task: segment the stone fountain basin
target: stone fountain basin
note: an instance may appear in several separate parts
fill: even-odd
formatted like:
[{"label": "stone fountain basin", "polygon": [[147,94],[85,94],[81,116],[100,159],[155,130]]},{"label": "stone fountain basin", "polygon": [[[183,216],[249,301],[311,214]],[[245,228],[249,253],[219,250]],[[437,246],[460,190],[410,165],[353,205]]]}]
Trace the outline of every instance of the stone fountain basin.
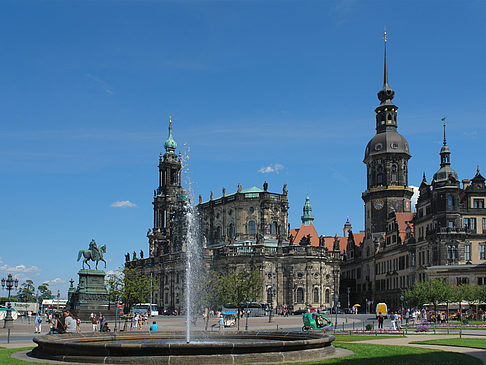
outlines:
[{"label": "stone fountain basin", "polygon": [[159,331],[157,332],[125,332],[117,334],[103,333],[93,333],[34,336],[34,341],[39,346],[33,350],[31,355],[35,357],[63,361],[76,362],[121,364],[126,363],[149,364],[227,364],[250,363],[273,363],[296,361],[306,361],[323,359],[334,353],[334,347],[330,346],[335,337],[318,332],[246,331],[221,333],[215,332],[194,332],[190,334],[193,340],[189,343],[185,343],[185,332]]}]

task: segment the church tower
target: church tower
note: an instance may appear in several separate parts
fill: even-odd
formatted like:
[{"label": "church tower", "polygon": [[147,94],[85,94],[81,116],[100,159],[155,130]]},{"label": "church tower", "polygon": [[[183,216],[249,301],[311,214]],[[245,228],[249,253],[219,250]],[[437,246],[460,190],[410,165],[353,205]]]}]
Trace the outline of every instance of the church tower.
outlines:
[{"label": "church tower", "polygon": [[364,161],[367,168],[367,189],[361,194],[365,204],[365,222],[366,238],[370,239],[374,234],[386,232],[386,223],[389,212],[411,212],[410,200],[414,190],[408,187],[408,161],[411,156],[407,140],[397,132],[397,107],[392,101],[396,92],[388,84],[387,57],[386,51],[387,43],[387,32],[384,36],[384,76],[383,87],[377,94],[380,104],[375,110],[376,116],[376,134],[370,141],[366,147]]},{"label": "church tower", "polygon": [[160,153],[158,169],[159,169],[159,180],[158,187],[154,192],[154,224],[153,233],[149,233],[148,237],[150,244],[150,256],[158,256],[164,254],[177,252],[181,250],[182,243],[180,241],[182,226],[176,223],[182,221],[175,218],[183,213],[184,206],[187,200],[187,196],[186,192],[181,185],[181,171],[182,167],[181,156],[177,156],[175,152],[177,144],[172,135],[172,121],[169,117],[169,135],[164,144],[165,154]]},{"label": "church tower", "polygon": [[303,216],[301,216],[301,219],[304,226],[308,226],[313,222],[314,218],[313,214],[312,213],[312,207],[310,201],[309,194],[308,196],[307,194],[306,199],[303,209]]}]

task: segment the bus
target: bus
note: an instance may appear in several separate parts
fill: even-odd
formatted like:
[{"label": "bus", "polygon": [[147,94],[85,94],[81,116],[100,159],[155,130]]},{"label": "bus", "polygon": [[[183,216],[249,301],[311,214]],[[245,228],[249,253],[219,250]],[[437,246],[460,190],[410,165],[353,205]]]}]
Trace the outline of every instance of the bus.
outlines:
[{"label": "bus", "polygon": [[132,308],[132,312],[139,312],[145,314],[145,312],[149,316],[158,316],[159,314],[157,304],[149,303],[137,303],[139,304],[135,304]]},{"label": "bus", "polygon": [[[240,313],[244,313],[248,311],[250,317],[257,317],[266,316],[269,314],[270,308],[268,303],[258,302],[249,302],[245,303],[240,303],[239,307],[240,309]],[[228,303],[222,306],[222,312],[237,312],[238,310],[237,306],[231,303]]]}]

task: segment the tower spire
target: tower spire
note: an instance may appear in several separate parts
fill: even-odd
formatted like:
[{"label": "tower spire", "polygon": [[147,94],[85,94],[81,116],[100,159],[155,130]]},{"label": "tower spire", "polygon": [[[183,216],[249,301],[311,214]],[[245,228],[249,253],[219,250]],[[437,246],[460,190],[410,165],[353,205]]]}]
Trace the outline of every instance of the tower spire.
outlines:
[{"label": "tower spire", "polygon": [[441,118],[441,120],[443,123],[443,145],[446,146],[446,121],[445,123],[446,117],[442,117],[444,118]]},{"label": "tower spire", "polygon": [[387,52],[386,54],[387,46],[386,48],[387,42],[387,36],[386,27],[383,35],[384,43],[384,79],[383,88],[388,87],[388,80],[387,63]]},{"label": "tower spire", "polygon": [[308,194],[306,197],[306,200],[303,209],[303,216],[301,217],[302,223],[306,226],[310,225],[310,224],[314,219],[314,217],[312,213],[312,207],[310,203],[310,199]]}]

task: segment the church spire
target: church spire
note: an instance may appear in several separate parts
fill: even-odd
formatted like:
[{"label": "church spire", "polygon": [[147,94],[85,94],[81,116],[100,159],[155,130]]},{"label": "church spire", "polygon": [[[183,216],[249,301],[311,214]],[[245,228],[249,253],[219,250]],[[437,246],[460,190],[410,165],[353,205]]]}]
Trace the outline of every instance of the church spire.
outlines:
[{"label": "church spire", "polygon": [[303,215],[301,218],[302,222],[305,226],[309,226],[310,224],[314,219],[314,217],[312,213],[312,207],[310,203],[310,199],[308,194],[303,208]]}]

